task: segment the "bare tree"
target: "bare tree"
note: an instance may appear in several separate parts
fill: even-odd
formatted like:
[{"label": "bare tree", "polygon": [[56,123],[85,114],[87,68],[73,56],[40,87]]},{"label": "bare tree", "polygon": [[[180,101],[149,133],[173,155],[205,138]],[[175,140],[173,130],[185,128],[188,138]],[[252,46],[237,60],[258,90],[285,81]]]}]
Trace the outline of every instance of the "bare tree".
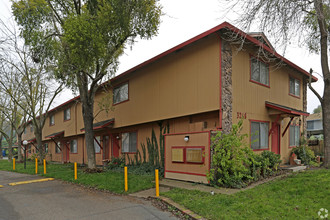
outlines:
[{"label": "bare tree", "polygon": [[[226,4],[228,11],[238,11],[239,17],[236,22],[245,30],[250,30],[251,27],[256,25],[258,28],[274,38],[276,42],[281,42],[285,49],[287,44],[289,44],[291,39],[297,40],[302,45],[307,46],[309,50],[320,54],[320,58],[324,83],[324,91],[323,96],[314,89],[311,83],[311,76],[308,85],[309,87],[319,100],[322,106],[324,141],[324,155],[325,153],[324,164],[325,167],[330,167],[330,76],[328,60],[328,52],[329,40],[328,36],[330,31],[330,4],[329,0],[301,0],[297,1],[287,0],[237,0],[233,1],[225,0],[220,1]],[[311,69],[310,74],[314,73]]]},{"label": "bare tree", "polygon": [[[3,92],[7,94],[16,107],[14,110],[16,115],[18,114],[18,110],[21,110],[25,113],[21,113],[21,119],[31,118],[30,119],[34,129],[34,132],[37,143],[36,147],[40,156],[40,159],[43,159],[45,155],[42,143],[42,129],[48,116],[48,112],[54,99],[62,90],[62,84],[57,84],[54,80],[51,68],[49,67],[47,59],[40,59],[36,60],[34,55],[18,36],[14,28],[9,28],[4,22],[0,21],[0,29],[2,37],[0,49],[0,60],[1,64],[0,73],[0,86]],[[23,120],[20,120],[20,122],[14,126],[17,133],[20,139],[26,125]],[[22,122],[23,126],[19,126]]]}]

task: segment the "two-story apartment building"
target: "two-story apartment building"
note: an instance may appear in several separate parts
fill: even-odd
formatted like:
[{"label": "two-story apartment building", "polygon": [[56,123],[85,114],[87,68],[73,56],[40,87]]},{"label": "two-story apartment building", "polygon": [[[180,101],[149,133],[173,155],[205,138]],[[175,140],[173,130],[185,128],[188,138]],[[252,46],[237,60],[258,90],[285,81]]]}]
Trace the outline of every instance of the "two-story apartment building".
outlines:
[{"label": "two-story apartment building", "polygon": [[[225,22],[125,72],[110,80],[110,86],[104,84],[107,89],[100,89],[95,98],[95,148],[97,164],[102,164],[103,160],[128,154],[132,157],[141,149],[141,144],[146,144],[146,138],[150,137],[153,128],[159,137],[159,122],[169,125],[169,133],[165,135],[165,177],[171,178],[206,182],[206,172],[210,169],[211,157],[211,136],[218,131],[228,132],[232,124],[243,118],[243,133],[248,134],[247,144],[256,152],[267,150],[280,154],[283,161],[287,163],[292,147],[298,145],[300,133],[306,126],[307,107],[306,92],[309,73],[294,64],[277,53],[262,33],[247,34]],[[54,161],[86,163],[87,159],[85,145],[82,112],[79,96],[49,111],[50,115],[43,131],[43,140],[48,150],[48,159]],[[29,132],[22,137],[33,142],[33,136]],[[111,102],[109,111],[101,110]],[[313,76],[313,81],[318,80]]]}]

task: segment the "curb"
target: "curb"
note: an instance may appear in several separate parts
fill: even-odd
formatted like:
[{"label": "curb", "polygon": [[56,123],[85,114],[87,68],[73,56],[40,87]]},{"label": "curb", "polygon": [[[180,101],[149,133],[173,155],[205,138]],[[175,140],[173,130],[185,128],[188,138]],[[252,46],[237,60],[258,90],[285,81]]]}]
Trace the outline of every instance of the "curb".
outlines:
[{"label": "curb", "polygon": [[198,215],[190,210],[179,204],[174,202],[174,201],[166,197],[161,196],[157,197],[152,196],[152,198],[156,199],[160,199],[161,200],[165,203],[174,207],[183,213],[189,216],[194,219],[199,220],[204,220],[205,218],[201,217],[203,216]]},{"label": "curb", "polygon": [[54,180],[54,178],[46,178],[44,179],[39,179],[35,180],[25,181],[10,183],[7,185],[13,186],[32,183],[42,182]]}]

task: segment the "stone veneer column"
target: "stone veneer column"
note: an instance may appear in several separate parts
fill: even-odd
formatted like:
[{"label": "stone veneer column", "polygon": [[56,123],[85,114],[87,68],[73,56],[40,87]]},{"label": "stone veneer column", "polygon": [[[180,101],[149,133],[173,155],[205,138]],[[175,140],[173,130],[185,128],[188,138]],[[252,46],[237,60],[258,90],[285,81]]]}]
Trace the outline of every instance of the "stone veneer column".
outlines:
[{"label": "stone veneer column", "polygon": [[[309,79],[304,78],[303,81],[303,111],[306,112],[307,112],[307,80]],[[307,138],[307,123],[306,116],[302,116],[303,129],[305,138]]]},{"label": "stone veneer column", "polygon": [[232,127],[232,50],[230,44],[224,40],[221,41],[222,44],[221,51],[221,80],[222,84],[221,86],[222,94],[221,92],[222,101],[221,105],[222,113],[222,129],[224,133],[229,133]]}]

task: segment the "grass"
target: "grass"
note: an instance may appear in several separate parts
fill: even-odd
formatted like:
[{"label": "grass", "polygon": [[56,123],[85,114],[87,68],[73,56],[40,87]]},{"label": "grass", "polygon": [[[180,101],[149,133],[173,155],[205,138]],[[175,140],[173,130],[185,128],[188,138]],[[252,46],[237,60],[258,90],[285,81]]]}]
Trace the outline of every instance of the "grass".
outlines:
[{"label": "grass", "polygon": [[317,212],[322,208],[326,208],[330,212],[330,170],[322,169],[309,171],[292,175],[284,179],[277,180],[264,184],[258,186],[252,189],[240,192],[233,195],[223,195],[217,194],[213,196],[209,193],[179,189],[174,189],[161,195],[171,198],[174,201],[185,206],[187,208],[200,215],[209,219],[319,219]]},{"label": "grass", "polygon": [[[147,189],[154,187],[154,182],[153,184],[154,176],[152,175],[142,175],[128,174],[128,190],[126,193],[124,190],[124,172],[119,172],[107,171],[100,173],[94,173],[92,174],[84,173],[83,170],[78,168],[78,176],[77,180],[74,180],[74,171],[73,164],[47,164],[47,173],[43,175],[43,166],[39,164],[38,171],[38,175],[47,177],[51,177],[62,180],[79,184],[93,187],[110,191],[116,193],[127,194]],[[0,170],[10,171],[35,175],[35,164],[31,161],[27,161],[27,165],[25,170],[23,163],[16,163],[16,170],[14,171],[11,163],[6,160],[0,160]]]}]

